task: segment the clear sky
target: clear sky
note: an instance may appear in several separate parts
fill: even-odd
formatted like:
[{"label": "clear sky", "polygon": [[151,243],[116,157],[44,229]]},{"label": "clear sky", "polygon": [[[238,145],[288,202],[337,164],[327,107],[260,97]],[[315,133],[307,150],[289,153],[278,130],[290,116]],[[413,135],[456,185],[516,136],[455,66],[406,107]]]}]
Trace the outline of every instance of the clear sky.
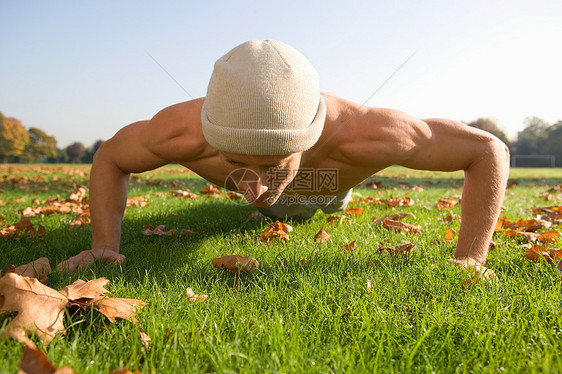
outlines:
[{"label": "clear sky", "polygon": [[309,58],[320,74],[321,89],[363,104],[370,95],[414,52],[413,58],[365,105],[399,109],[421,118],[442,117],[468,122],[484,116],[495,120],[511,138],[515,136],[526,116],[538,116],[551,123],[562,119],[562,0],[488,0],[328,1],[143,1],[139,0],[87,1],[0,0],[0,110],[4,115],[20,119],[26,127],[37,127],[56,137],[60,148],[78,140],[88,146],[98,139],[107,139],[123,126],[138,120],[150,118],[162,108],[191,98],[152,60],[151,55],[194,97],[204,96],[214,61],[238,44],[250,39],[276,39],[294,46]]}]

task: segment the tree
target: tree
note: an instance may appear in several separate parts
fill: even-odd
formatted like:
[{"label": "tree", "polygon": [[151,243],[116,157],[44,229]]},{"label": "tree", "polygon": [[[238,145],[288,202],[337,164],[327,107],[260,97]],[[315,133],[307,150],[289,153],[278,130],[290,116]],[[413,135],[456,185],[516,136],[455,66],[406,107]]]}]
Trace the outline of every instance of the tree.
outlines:
[{"label": "tree", "polygon": [[543,155],[548,153],[542,151],[548,137],[548,129],[550,125],[545,121],[537,117],[527,117],[524,122],[525,128],[518,133],[517,140],[513,143],[514,153],[522,155]]},{"label": "tree", "polygon": [[56,158],[58,154],[56,145],[57,145],[55,137],[47,135],[43,130],[33,127],[28,130],[29,138],[29,142],[23,151],[22,158],[27,161],[34,162],[44,161],[48,158]]},{"label": "tree", "polygon": [[11,156],[17,157],[21,155],[29,141],[29,135],[25,128],[20,121],[14,118],[7,118],[0,112],[0,157],[4,158],[4,160]]},{"label": "tree", "polygon": [[70,162],[74,163],[78,163],[82,161],[82,159],[84,156],[85,152],[85,148],[83,144],[83,143],[78,142],[74,142],[65,149],[68,156]]},{"label": "tree", "polygon": [[476,120],[469,123],[468,122],[468,126],[478,128],[493,134],[502,141],[508,146],[510,146],[510,142],[507,137],[505,133],[501,130],[497,124],[490,119],[486,118],[479,118]]},{"label": "tree", "polygon": [[562,167],[562,120],[560,120],[548,128],[548,133],[543,147],[543,151],[545,154],[554,155],[557,168],[558,167]]}]

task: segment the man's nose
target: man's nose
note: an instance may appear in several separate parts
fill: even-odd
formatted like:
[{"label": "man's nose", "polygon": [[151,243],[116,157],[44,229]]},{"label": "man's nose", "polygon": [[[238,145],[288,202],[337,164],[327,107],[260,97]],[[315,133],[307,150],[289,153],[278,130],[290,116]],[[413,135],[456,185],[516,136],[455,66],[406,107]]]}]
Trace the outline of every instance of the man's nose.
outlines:
[{"label": "man's nose", "polygon": [[245,198],[250,202],[257,200],[260,196],[268,190],[268,186],[262,183],[261,177],[256,180],[248,181],[243,181],[241,184],[242,190],[243,188]]}]

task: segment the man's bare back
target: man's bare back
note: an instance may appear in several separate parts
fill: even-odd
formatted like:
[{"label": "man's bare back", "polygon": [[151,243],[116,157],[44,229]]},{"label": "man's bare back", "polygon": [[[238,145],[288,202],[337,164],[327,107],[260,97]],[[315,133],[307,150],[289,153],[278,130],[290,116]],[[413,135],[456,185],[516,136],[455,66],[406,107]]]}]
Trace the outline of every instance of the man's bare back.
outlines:
[{"label": "man's bare back", "polygon": [[[177,162],[214,184],[233,189],[227,178],[240,169],[251,170],[257,177],[237,185],[237,189],[252,197],[252,205],[264,207],[272,205],[283,195],[292,193],[291,185],[298,169],[331,169],[338,170],[336,188],[325,189],[312,186],[308,194],[332,196],[344,193],[379,171],[391,165],[400,165],[415,169],[444,171],[465,170],[465,183],[462,200],[462,221],[455,256],[457,263],[471,266],[484,264],[495,223],[500,212],[508,176],[509,158],[507,147],[493,135],[452,120],[438,119],[421,120],[396,110],[366,107],[329,94],[322,94],[326,110],[324,124],[319,138],[310,149],[285,155],[262,155],[242,154],[220,151],[209,144],[202,128],[201,112],[206,97],[170,106],[157,114],[151,120],[137,122],[124,128],[100,147],[95,156],[90,179],[90,201],[93,233],[92,248],[59,264],[59,268],[75,269],[98,259],[120,263],[126,259],[119,252],[121,225],[126,199],[129,174],[151,170],[172,162]],[[273,187],[267,180],[267,173],[274,168],[288,171],[286,179],[281,178]]]}]

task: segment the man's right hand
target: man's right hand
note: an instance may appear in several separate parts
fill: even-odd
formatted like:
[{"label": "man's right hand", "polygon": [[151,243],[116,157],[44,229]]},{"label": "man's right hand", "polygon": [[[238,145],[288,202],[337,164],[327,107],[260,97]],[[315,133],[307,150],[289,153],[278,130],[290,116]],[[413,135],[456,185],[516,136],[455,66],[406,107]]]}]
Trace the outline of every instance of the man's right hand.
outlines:
[{"label": "man's right hand", "polygon": [[62,262],[57,265],[57,271],[64,271],[62,270],[71,271],[79,269],[85,266],[93,264],[97,260],[102,260],[107,263],[113,265],[117,265],[122,264],[125,260],[125,256],[117,252],[110,250],[97,248],[99,249],[86,250]]}]

